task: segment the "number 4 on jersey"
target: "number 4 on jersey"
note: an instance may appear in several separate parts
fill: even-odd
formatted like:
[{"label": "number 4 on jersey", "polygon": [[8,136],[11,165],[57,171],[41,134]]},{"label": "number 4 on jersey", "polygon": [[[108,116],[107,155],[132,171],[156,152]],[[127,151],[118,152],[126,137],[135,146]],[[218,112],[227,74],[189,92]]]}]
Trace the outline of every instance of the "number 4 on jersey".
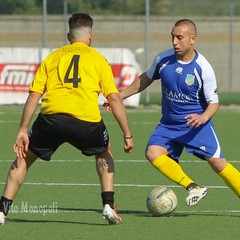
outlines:
[{"label": "number 4 on jersey", "polygon": [[[73,88],[78,88],[78,83],[81,82],[81,78],[78,78],[78,68],[80,57],[80,55],[74,55],[72,58],[72,59],[69,65],[66,73],[64,78],[64,82],[67,83],[73,83]],[[70,73],[72,69],[73,71],[73,78],[70,78]]]}]

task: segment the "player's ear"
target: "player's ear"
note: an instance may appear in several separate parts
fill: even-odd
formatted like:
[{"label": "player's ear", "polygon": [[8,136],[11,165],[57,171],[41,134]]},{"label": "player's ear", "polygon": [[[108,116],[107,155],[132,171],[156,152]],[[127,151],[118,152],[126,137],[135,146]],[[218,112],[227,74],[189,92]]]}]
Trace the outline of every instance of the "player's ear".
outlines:
[{"label": "player's ear", "polygon": [[191,45],[194,45],[196,41],[196,37],[197,39],[196,35],[191,35]]},{"label": "player's ear", "polygon": [[89,34],[89,41],[91,42],[93,37],[93,33],[91,31]]},{"label": "player's ear", "polygon": [[71,34],[69,33],[67,33],[67,38],[70,43],[71,41]]},{"label": "player's ear", "polygon": [[90,32],[88,37],[89,39],[88,38],[89,42],[89,46],[91,46],[92,40],[93,35],[92,32]]}]

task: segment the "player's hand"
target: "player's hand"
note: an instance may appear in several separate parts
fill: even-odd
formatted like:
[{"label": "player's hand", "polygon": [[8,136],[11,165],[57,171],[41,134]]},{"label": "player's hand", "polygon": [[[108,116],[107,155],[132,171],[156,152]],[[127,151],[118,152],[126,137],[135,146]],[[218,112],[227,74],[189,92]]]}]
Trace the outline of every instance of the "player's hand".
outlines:
[{"label": "player's hand", "polygon": [[17,135],[16,140],[13,146],[13,151],[16,153],[17,157],[21,158],[25,158],[26,156],[26,154],[28,150],[29,140],[28,133],[23,131],[19,131]]},{"label": "player's hand", "polygon": [[105,103],[102,104],[102,109],[106,109],[108,112],[112,111],[108,101],[107,100],[103,102]]},{"label": "player's hand", "polygon": [[206,123],[207,119],[202,115],[196,114],[190,114],[185,117],[186,121],[186,124],[190,126],[191,128],[195,128],[198,127],[203,124]]},{"label": "player's hand", "polygon": [[134,144],[132,136],[131,138],[124,138],[125,146],[124,145],[124,150],[126,153],[130,153],[134,147]]}]

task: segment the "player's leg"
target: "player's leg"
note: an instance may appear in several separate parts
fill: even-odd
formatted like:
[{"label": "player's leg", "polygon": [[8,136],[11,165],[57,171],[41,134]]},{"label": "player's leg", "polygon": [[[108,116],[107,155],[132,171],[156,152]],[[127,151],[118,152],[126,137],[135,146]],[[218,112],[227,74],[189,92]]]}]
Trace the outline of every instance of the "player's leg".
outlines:
[{"label": "player's leg", "polygon": [[39,114],[32,127],[31,134],[29,134],[29,149],[26,155],[26,159],[17,158],[12,165],[9,171],[5,188],[3,195],[0,201],[0,212],[3,212],[0,215],[0,223],[1,221],[1,215],[4,223],[4,216],[7,215],[10,206],[25,178],[29,168],[34,162],[38,157],[45,160],[50,160],[52,155],[58,147],[63,142],[59,138],[52,126],[49,122],[52,119],[46,120],[50,117],[45,115]]},{"label": "player's leg", "polygon": [[185,188],[194,183],[194,181],[186,175],[181,166],[179,165],[178,160],[183,150],[184,145],[177,142],[173,140],[176,136],[176,134],[179,134],[179,130],[174,130],[173,128],[169,128],[164,125],[159,124],[151,135],[149,139],[145,153],[146,157],[153,166],[171,180]]},{"label": "player's leg", "polygon": [[190,206],[194,206],[194,205],[198,204],[199,201],[206,196],[207,192],[207,188],[205,187],[200,186],[197,184],[190,178],[188,176],[183,170],[181,166],[174,160],[168,156],[169,152],[164,148],[160,146],[152,145],[147,148],[146,152],[146,156],[153,166],[162,173],[169,179],[180,185],[188,190],[188,195],[186,199],[186,204]]},{"label": "player's leg", "polygon": [[169,152],[164,148],[160,146],[155,145],[151,145],[147,147],[146,154],[147,159],[150,161],[153,166],[171,180],[185,188],[186,188],[195,181],[189,178],[183,170],[181,166],[174,160],[168,156]]},{"label": "player's leg", "polygon": [[221,149],[217,134],[212,123],[210,122],[201,128],[196,128],[197,134],[197,139],[193,139],[189,144],[194,147],[193,153],[197,156],[205,156],[205,158],[214,171],[223,179],[226,185],[232,189],[235,194],[239,197],[240,195],[240,174],[238,170],[229,163],[227,161],[224,157]]},{"label": "player's leg", "polygon": [[[100,154],[97,154],[96,157],[96,166],[97,172],[99,176],[101,187],[101,191],[104,192],[113,192],[114,172],[114,163],[111,150],[111,146],[110,141],[107,150]],[[113,199],[112,197],[112,202],[105,202],[113,206]]]},{"label": "player's leg", "polygon": [[188,195],[186,199],[186,204],[190,206],[196,205],[207,193],[207,187],[202,187],[197,184],[183,171],[182,167],[178,164],[178,160],[182,152],[185,145],[184,139],[182,140],[183,136],[189,136],[192,138],[188,133],[189,129],[186,128],[180,129],[179,128],[175,129],[172,127],[170,128],[164,125],[159,124],[150,137],[147,145],[146,154],[147,159],[151,162],[154,167],[156,168],[171,180],[175,182],[188,190]]},{"label": "player's leg", "polygon": [[207,158],[207,160],[209,164],[212,168],[224,181],[227,186],[239,197],[240,197],[240,172],[231,164],[224,158]]},{"label": "player's leg", "polygon": [[95,155],[96,161],[96,166],[97,172],[99,176],[101,188],[101,194],[103,206],[103,218],[107,220],[109,224],[117,224],[122,221],[120,216],[119,216],[114,208],[114,163],[112,155],[111,145],[109,139],[108,133],[105,125],[103,121],[96,123],[86,122],[75,120],[70,125],[73,132],[69,135],[72,138],[67,141],[80,150],[81,150],[84,155],[90,156]]},{"label": "player's leg", "polygon": [[114,207],[114,163],[112,155],[111,145],[109,141],[109,143],[107,149],[107,150],[100,154],[96,155],[96,164],[97,172],[99,176],[101,188],[101,193],[103,208],[104,206],[103,213],[103,218],[107,220],[109,224],[118,224],[122,222],[120,215],[119,215]]},{"label": "player's leg", "polygon": [[25,159],[18,158],[14,161],[9,170],[5,187],[3,194],[0,200],[0,213],[1,211],[0,218],[0,224],[4,224],[5,217],[7,216],[10,207],[16,195],[25,179],[28,169],[37,158],[37,156],[30,151],[28,151]]}]

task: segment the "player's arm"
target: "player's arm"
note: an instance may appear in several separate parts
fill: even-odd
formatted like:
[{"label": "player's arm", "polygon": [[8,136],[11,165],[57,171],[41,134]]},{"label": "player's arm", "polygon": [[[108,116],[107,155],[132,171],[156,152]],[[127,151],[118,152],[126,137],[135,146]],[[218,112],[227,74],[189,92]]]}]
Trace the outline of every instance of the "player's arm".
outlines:
[{"label": "player's arm", "polygon": [[145,72],[142,74],[137,78],[126,88],[122,91],[121,90],[120,94],[123,100],[133,95],[141,92],[149,86],[153,81],[153,80],[148,78],[146,72]]},{"label": "player's arm", "polygon": [[203,84],[204,98],[208,103],[208,105],[204,112],[201,115],[197,114],[190,114],[185,117],[187,121],[187,125],[188,124],[192,127],[197,127],[205,123],[211,119],[219,109],[219,100],[217,90],[217,84],[215,74],[213,70],[213,69],[209,63],[208,62],[202,74]]},{"label": "player's arm", "polygon": [[[123,100],[133,95],[141,92],[149,86],[153,81],[154,80],[149,79],[147,76],[146,72],[142,74],[137,78],[126,88],[122,91],[121,90],[120,95]],[[108,100],[103,103],[102,107],[107,109],[107,111],[111,111],[112,110],[110,105],[108,101]]]},{"label": "player's arm", "polygon": [[35,92],[30,92],[25,104],[21,120],[18,133],[16,139],[15,144],[14,142],[13,149],[15,153],[16,153],[18,157],[22,157],[20,158],[26,157],[26,153],[28,149],[29,142],[28,133],[28,128],[34,114],[37,108],[39,101],[42,96],[42,94]]},{"label": "player's arm", "polygon": [[186,123],[192,127],[198,127],[203,124],[210,120],[215,114],[218,110],[219,108],[219,103],[210,103],[206,109],[201,115],[199,114],[190,114],[185,117],[186,121],[187,121]]},{"label": "player's arm", "polygon": [[132,135],[129,126],[126,111],[125,107],[119,93],[112,93],[108,95],[107,98],[108,101],[114,116],[117,121],[119,125],[122,130],[125,144],[124,148],[125,152],[130,152],[134,146]]},{"label": "player's arm", "polygon": [[212,118],[218,110],[219,108],[219,103],[210,103],[204,112],[201,116],[202,117],[204,122],[206,122]]},{"label": "player's arm", "polygon": [[29,125],[34,114],[38,105],[40,99],[42,95],[40,93],[34,92],[30,92],[25,104],[21,120],[20,124],[19,131],[22,131],[27,132],[28,130]]}]

